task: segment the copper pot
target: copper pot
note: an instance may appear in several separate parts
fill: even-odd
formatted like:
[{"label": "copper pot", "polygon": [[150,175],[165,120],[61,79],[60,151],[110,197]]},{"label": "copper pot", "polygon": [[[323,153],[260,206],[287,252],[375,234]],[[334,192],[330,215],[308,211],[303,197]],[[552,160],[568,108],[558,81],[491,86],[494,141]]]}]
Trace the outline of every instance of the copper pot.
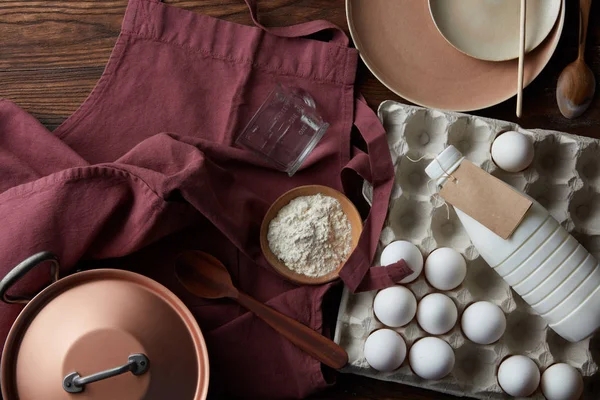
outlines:
[{"label": "copper pot", "polygon": [[[207,394],[209,371],[206,346],[200,329],[191,313],[179,299],[165,287],[144,276],[124,270],[102,269],[79,272],[58,280],[59,262],[51,252],[41,252],[27,259],[13,269],[0,283],[0,295],[5,302],[26,304],[10,330],[1,359],[1,384],[3,400],[57,400],[62,399],[77,400],[102,399],[119,400],[162,400],[166,399],[191,400],[205,399]],[[8,296],[6,291],[30,270],[44,262],[52,262],[53,283],[31,299]]]}]

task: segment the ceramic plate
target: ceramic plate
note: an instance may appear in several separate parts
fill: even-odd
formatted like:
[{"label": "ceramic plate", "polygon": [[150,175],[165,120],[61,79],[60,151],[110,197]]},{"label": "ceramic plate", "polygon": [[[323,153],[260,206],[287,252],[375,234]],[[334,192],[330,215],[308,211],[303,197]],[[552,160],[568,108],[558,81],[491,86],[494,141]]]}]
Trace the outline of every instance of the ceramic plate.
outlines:
[{"label": "ceramic plate", "polygon": [[[365,64],[382,83],[398,95],[418,105],[447,110],[468,111],[484,108],[497,104],[515,95],[517,90],[517,60],[492,62],[475,59],[457,50],[440,35],[430,15],[428,0],[346,0],[346,11],[350,32]],[[564,24],[564,1],[558,21],[546,39],[534,50],[526,56],[524,80],[525,85],[529,84],[544,68],[555,50]]]},{"label": "ceramic plate", "polygon": [[[520,24],[520,0],[429,0],[429,4],[431,15],[436,26],[444,38],[457,49],[468,55],[482,60],[495,61],[511,60],[518,57],[519,52]],[[560,13],[561,5],[561,0],[526,0],[526,52],[533,50],[545,39],[552,30]]]}]

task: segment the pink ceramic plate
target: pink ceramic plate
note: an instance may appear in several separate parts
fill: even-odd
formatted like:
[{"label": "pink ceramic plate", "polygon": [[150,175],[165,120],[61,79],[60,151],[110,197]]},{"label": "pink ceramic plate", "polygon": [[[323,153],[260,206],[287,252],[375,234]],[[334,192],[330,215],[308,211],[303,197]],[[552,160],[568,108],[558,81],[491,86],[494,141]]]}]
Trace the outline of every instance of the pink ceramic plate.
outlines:
[{"label": "pink ceramic plate", "polygon": [[[365,64],[382,83],[398,95],[418,105],[447,110],[468,111],[489,107],[506,100],[515,95],[517,90],[517,60],[494,62],[478,60],[461,53],[446,41],[437,30],[429,12],[428,0],[346,0],[346,12],[350,32]],[[533,51],[526,56],[524,82],[526,86],[542,71],[556,49],[564,23],[564,1],[558,21],[546,39]]]}]

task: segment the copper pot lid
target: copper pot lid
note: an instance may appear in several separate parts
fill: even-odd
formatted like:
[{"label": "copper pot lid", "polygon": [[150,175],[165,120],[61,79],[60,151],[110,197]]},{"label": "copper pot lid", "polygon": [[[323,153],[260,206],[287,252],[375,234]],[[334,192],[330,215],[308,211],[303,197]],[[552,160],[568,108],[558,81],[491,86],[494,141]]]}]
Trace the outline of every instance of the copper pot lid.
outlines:
[{"label": "copper pot lid", "polygon": [[205,342],[196,321],[182,302],[170,291],[151,279],[129,271],[101,269],[77,273],[52,284],[40,293],[24,308],[10,331],[2,358],[2,395],[8,400],[68,399],[72,400],[97,399],[125,400],[206,399],[209,371]]}]

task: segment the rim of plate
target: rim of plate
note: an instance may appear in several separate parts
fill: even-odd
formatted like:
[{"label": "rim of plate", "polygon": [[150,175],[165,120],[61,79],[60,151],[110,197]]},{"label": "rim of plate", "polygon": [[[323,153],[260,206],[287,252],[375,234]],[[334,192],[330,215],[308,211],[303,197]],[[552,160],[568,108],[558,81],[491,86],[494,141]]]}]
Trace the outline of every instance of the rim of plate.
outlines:
[{"label": "rim of plate", "polygon": [[[484,109],[497,105],[513,97],[517,94],[517,90],[507,97],[500,98],[491,103],[473,108],[473,107],[449,109],[433,106],[421,101],[418,101],[403,94],[391,85],[387,83],[385,79],[381,77],[374,66],[363,56],[362,51],[358,48],[356,39],[358,35],[350,18],[351,0],[345,0],[345,4],[346,20],[351,38],[359,53],[360,57],[369,70],[377,79],[381,83],[392,92],[404,99],[416,105],[424,107],[437,109],[443,111],[466,112]],[[561,1],[561,10],[559,16],[558,37],[551,46],[550,55],[544,66],[538,72],[534,74],[529,82],[524,82],[523,89],[529,86],[539,75],[546,67],[554,54],[558,45],[564,27],[565,13],[565,0]],[[553,32],[551,31],[548,36]]]}]

